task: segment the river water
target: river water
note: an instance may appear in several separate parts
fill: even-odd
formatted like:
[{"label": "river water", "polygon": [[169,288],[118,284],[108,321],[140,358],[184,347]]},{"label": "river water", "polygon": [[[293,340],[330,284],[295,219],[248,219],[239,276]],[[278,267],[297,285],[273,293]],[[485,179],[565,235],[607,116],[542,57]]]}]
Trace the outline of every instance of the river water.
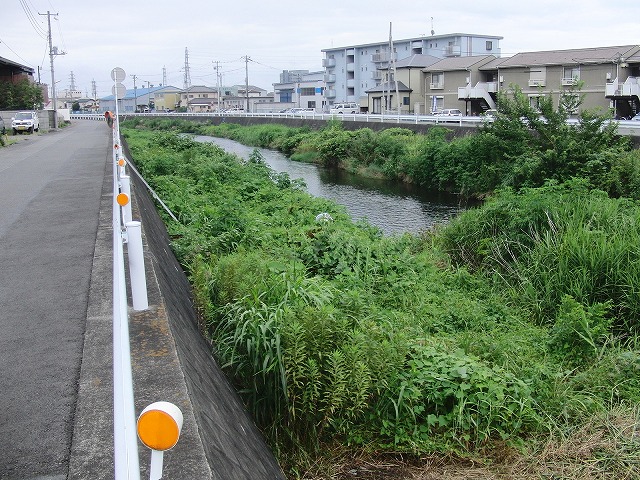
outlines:
[{"label": "river water", "polygon": [[[424,192],[416,186],[394,181],[366,178],[337,169],[328,169],[316,165],[292,161],[278,151],[258,148],[265,161],[276,172],[286,172],[292,179],[302,179],[305,183],[309,194],[329,199],[345,206],[352,219],[356,220],[365,219],[372,225],[379,227],[383,233],[388,235],[408,232],[417,233],[428,229],[439,223],[445,222],[465,208],[457,196]],[[196,141],[215,143],[226,151],[247,159],[255,148],[244,145],[232,140],[205,136],[195,136]]]}]

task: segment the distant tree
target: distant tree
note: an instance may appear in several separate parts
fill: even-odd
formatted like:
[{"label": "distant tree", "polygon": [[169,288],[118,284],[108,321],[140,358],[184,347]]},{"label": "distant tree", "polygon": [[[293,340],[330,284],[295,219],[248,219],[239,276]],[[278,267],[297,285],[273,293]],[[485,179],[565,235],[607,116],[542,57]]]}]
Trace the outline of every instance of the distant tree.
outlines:
[{"label": "distant tree", "polygon": [[78,101],[76,101],[72,103],[72,111],[79,111],[81,107]]},{"label": "distant tree", "polygon": [[0,82],[0,109],[11,110],[22,110],[41,109],[43,104],[43,96],[41,88],[37,85],[32,83],[28,80],[24,79],[16,83],[6,82]]}]

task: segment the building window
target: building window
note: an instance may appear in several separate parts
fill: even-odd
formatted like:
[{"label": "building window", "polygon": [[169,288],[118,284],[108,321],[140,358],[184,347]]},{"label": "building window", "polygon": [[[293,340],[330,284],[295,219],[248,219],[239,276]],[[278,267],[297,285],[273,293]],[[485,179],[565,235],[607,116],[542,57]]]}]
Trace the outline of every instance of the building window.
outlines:
[{"label": "building window", "polygon": [[486,41],[486,49],[487,51],[491,51],[493,48],[493,46],[492,41]]},{"label": "building window", "polygon": [[444,87],[444,72],[435,72],[431,74],[431,81],[430,88],[433,89],[443,89]]},{"label": "building window", "polygon": [[403,97],[403,105],[408,106],[410,101],[410,97]]},{"label": "building window", "polygon": [[580,79],[580,70],[579,66],[564,66],[563,69],[563,74],[562,85],[571,85]]},{"label": "building window", "polygon": [[530,87],[542,87],[546,86],[546,67],[537,67],[530,69],[530,77],[528,85]]},{"label": "building window", "polygon": [[530,106],[538,110],[539,110],[540,106],[540,101],[542,97],[543,99],[543,95],[531,95],[530,94],[529,99]]},{"label": "building window", "polygon": [[309,101],[307,105],[307,108],[310,108],[315,109],[316,107],[316,102],[314,101]]},{"label": "building window", "polygon": [[310,87],[312,88],[300,88],[300,95],[303,96],[311,96],[315,95],[315,87]]}]

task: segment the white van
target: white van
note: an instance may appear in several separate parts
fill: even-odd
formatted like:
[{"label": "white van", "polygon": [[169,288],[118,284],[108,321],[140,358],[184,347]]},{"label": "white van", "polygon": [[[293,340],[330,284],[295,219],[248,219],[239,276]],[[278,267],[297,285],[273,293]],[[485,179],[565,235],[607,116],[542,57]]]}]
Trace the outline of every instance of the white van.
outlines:
[{"label": "white van", "polygon": [[329,112],[331,114],[355,114],[360,112],[360,107],[357,103],[353,102],[349,102],[345,103],[338,103],[331,106]]}]

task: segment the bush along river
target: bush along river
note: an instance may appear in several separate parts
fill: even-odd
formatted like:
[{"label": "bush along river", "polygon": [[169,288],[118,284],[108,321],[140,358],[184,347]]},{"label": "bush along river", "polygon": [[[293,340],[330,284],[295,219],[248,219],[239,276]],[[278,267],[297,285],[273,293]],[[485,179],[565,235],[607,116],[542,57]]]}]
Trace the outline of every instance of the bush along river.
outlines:
[{"label": "bush along river", "polygon": [[278,173],[287,173],[292,180],[299,179],[304,181],[308,194],[328,199],[345,206],[347,211],[354,221],[365,219],[372,225],[376,226],[385,234],[418,233],[448,220],[467,207],[459,197],[451,194],[426,192],[413,185],[389,180],[363,177],[338,169],[330,169],[311,164],[293,161],[278,151],[247,146],[233,140],[206,136],[195,136],[195,141],[215,143],[226,151],[247,159],[254,150],[258,150],[267,164]]}]

